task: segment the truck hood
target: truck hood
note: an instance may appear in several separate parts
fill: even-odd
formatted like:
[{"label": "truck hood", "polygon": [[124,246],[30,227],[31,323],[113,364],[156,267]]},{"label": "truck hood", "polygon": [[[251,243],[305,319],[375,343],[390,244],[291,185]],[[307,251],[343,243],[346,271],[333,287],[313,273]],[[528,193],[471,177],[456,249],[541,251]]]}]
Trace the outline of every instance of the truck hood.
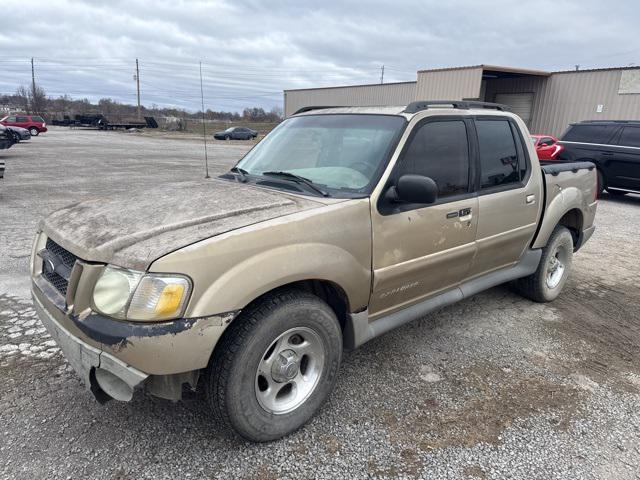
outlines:
[{"label": "truck hood", "polygon": [[41,222],[40,229],[55,242],[84,260],[108,263],[139,270],[146,270],[155,259],[188,245],[235,229],[281,216],[323,206],[320,202],[240,183],[215,179],[211,180],[165,184],[157,188],[139,192],[125,197],[92,199],[73,204],[55,212]]}]

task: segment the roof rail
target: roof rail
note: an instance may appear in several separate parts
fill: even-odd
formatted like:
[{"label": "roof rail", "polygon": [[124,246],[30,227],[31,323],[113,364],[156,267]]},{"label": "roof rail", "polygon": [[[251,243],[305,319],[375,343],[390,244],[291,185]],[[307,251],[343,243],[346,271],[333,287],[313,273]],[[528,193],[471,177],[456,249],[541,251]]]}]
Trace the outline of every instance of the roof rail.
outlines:
[{"label": "roof rail", "polygon": [[602,119],[604,120],[583,120],[578,122],[572,123],[572,125],[582,123],[608,123],[621,124],[636,123],[640,123],[640,120],[606,120]]},{"label": "roof rail", "polygon": [[462,109],[479,108],[494,109],[502,111],[511,111],[511,109],[506,105],[488,102],[474,101],[443,100],[438,100],[436,101],[418,101],[410,103],[405,109],[403,113],[416,113],[423,110],[426,110],[434,106],[450,106],[455,109]]},{"label": "roof rail", "polygon": [[291,115],[295,115],[306,112],[316,110],[335,108],[349,108],[349,106],[307,106],[299,109]]}]

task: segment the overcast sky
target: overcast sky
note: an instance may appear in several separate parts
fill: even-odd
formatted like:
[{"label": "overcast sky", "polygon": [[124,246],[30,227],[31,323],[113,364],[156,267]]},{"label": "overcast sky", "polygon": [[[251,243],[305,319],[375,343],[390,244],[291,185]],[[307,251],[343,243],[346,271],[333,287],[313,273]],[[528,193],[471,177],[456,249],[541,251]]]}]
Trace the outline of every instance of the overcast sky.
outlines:
[{"label": "overcast sky", "polygon": [[200,109],[198,62],[203,62],[205,107],[217,110],[241,110],[248,105],[269,108],[282,104],[282,89],[379,82],[381,65],[385,65],[385,82],[415,80],[418,69],[486,63],[549,70],[573,69],[576,63],[586,68],[640,64],[640,7],[637,0],[507,1],[446,0],[377,1],[325,0],[316,3],[292,0],[246,1],[111,0],[99,2],[52,0],[42,2],[3,0],[0,12],[0,93],[13,93],[20,84],[28,85],[31,79],[30,58],[35,57],[36,79],[50,96],[67,95],[94,100],[107,96],[128,103],[135,103],[134,60],[139,57],[143,105],[179,106],[192,110]]}]

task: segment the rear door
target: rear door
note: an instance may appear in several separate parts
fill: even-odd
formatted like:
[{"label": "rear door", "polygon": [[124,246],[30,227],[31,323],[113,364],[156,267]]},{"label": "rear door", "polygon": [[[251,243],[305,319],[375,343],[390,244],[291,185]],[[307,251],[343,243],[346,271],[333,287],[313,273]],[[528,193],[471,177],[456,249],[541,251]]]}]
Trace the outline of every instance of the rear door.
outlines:
[{"label": "rear door", "polygon": [[477,253],[471,269],[471,276],[475,276],[515,264],[522,256],[535,234],[540,211],[540,202],[543,201],[542,186],[538,180],[540,175],[533,176],[531,163],[523,136],[516,122],[511,118],[504,116],[480,116],[475,119],[479,157],[479,214],[477,232]]},{"label": "rear door", "polygon": [[609,163],[607,178],[608,185],[635,190],[640,190],[640,126],[624,126],[617,141],[618,145]]},{"label": "rear door", "polygon": [[16,115],[16,120],[15,125],[24,128],[28,128],[30,125],[30,121],[28,116],[22,116],[18,115],[17,117]]},{"label": "rear door", "polygon": [[419,301],[456,285],[466,278],[475,252],[477,197],[474,191],[474,148],[470,141],[473,134],[473,124],[469,118],[440,116],[425,118],[413,128],[388,182],[393,185],[402,174],[416,174],[431,177],[438,186],[438,200],[432,205],[392,203],[383,195],[372,208],[373,252],[374,280],[369,310],[372,317],[389,313]]}]

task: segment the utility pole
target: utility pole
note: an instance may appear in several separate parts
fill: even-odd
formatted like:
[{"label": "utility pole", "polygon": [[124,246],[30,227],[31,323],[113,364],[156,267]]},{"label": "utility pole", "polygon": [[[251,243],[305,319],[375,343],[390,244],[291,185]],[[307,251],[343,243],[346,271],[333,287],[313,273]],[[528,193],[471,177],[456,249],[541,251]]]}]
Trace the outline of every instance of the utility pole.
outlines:
[{"label": "utility pole", "polygon": [[141,118],[141,111],[140,92],[139,71],[139,63],[137,57],[136,59],[136,75],[135,75],[137,87],[137,119],[140,120]]},{"label": "utility pole", "polygon": [[34,63],[34,59],[32,56],[31,60],[32,80],[32,101],[31,110],[35,113],[40,113],[36,111],[35,112],[36,102],[36,91],[35,76]]},{"label": "utility pole", "polygon": [[380,83],[383,84],[384,82],[384,70],[385,68],[383,64],[381,67],[381,74]]},{"label": "utility pole", "polygon": [[203,84],[202,75],[202,64],[200,60],[199,65],[200,78],[201,96],[202,119],[203,133],[204,148],[205,160],[205,177],[206,179],[210,178],[208,168],[208,158],[207,151],[206,132],[205,115],[204,104]]}]

